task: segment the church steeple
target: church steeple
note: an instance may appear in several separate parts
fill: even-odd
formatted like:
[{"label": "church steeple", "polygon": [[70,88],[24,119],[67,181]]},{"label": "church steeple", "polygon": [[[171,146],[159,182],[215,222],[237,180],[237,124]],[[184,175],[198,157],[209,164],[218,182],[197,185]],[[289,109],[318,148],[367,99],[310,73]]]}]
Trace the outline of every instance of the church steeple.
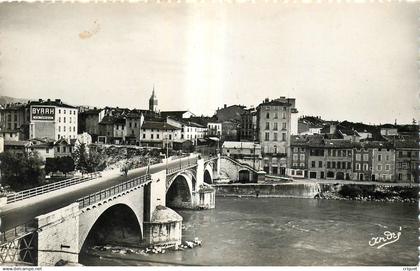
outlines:
[{"label": "church steeple", "polygon": [[154,84],[153,87],[152,94],[149,100],[149,111],[157,112],[158,101],[156,96],[155,93]]}]

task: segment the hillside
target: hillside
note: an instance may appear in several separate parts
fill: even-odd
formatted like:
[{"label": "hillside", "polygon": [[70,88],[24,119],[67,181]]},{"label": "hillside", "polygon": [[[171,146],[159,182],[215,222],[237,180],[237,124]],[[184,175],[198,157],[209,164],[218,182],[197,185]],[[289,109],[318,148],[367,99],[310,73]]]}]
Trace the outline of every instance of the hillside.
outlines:
[{"label": "hillside", "polygon": [[26,103],[30,100],[28,99],[17,98],[6,96],[0,96],[0,105],[4,105],[10,103],[18,103],[18,102],[22,103]]}]

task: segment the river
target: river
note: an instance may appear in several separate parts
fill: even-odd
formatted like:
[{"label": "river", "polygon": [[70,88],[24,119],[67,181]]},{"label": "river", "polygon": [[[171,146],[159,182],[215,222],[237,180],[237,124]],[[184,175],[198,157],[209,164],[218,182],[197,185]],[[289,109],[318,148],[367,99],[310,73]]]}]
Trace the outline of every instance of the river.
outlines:
[{"label": "river", "polygon": [[[228,265],[272,265],[276,266],[341,265],[347,266],[358,265],[416,265],[418,261],[418,205],[411,203],[345,201],[288,198],[218,198],[216,200],[216,209],[203,211],[177,210],[184,220],[183,240],[192,240],[198,236],[203,242],[203,246],[183,251],[169,252],[165,254],[141,255],[116,255],[109,252],[103,252],[103,259],[89,255],[80,255],[80,262],[85,265],[209,265],[213,266]],[[400,239],[379,249],[368,244],[372,237],[383,236],[384,231],[401,232]]]}]

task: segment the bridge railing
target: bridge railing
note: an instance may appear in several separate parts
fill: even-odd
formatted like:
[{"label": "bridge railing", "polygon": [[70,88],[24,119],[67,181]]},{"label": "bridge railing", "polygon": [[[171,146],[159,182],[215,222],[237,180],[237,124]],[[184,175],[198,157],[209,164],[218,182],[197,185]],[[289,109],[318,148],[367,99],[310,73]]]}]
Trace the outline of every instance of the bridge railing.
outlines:
[{"label": "bridge railing", "polygon": [[85,197],[81,198],[75,201],[79,203],[79,208],[83,208],[91,205],[100,201],[127,190],[137,186],[143,184],[147,183],[151,181],[151,177],[148,173],[148,175],[144,175],[130,180],[125,182],[111,187]]},{"label": "bridge railing", "polygon": [[0,234],[0,245],[4,244],[19,238],[35,231],[36,229],[36,224],[35,220],[31,220],[27,222],[16,226],[12,228],[5,231],[1,231]]},{"label": "bridge railing", "polygon": [[100,172],[96,172],[87,174],[82,177],[78,177],[72,178],[57,182],[25,190],[15,193],[7,195],[7,204],[15,202],[36,196],[67,187],[84,182],[94,179],[101,176]]},{"label": "bridge railing", "polygon": [[176,166],[171,168],[167,168],[166,173],[167,175],[172,174],[179,171],[186,170],[184,169],[190,168],[196,165],[196,163],[193,163],[189,161],[188,160],[187,164],[182,165],[181,163],[179,167]]}]

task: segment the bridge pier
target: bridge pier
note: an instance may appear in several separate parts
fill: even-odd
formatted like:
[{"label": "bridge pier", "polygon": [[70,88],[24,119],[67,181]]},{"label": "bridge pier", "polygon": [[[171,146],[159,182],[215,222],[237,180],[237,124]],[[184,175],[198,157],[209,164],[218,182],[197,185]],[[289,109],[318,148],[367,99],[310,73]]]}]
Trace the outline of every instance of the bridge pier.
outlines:
[{"label": "bridge pier", "polygon": [[166,207],[166,191],[167,179],[166,170],[151,174],[152,183],[146,187],[144,199],[145,200],[144,225],[144,244],[154,246],[163,246],[180,245],[182,237],[182,217],[170,208]]},{"label": "bridge pier", "polygon": [[60,260],[77,263],[78,262],[79,246],[79,203],[75,203],[68,206],[40,216],[36,217],[38,231],[37,232],[37,243],[38,248],[37,263],[38,266],[48,266],[55,265]]}]

